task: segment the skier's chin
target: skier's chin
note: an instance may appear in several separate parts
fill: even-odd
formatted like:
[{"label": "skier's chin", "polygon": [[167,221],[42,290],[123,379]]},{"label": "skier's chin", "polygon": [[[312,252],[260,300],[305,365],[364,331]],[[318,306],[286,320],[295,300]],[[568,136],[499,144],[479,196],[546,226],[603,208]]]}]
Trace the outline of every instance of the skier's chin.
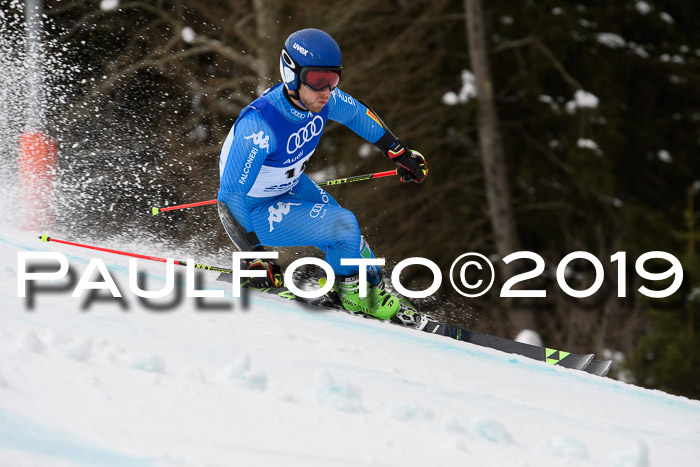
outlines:
[{"label": "skier's chin", "polygon": [[319,103],[314,102],[314,103],[305,104],[306,107],[313,113],[320,113],[323,109],[326,103],[321,104]]},{"label": "skier's chin", "polygon": [[314,113],[320,113],[325,105],[329,101],[320,99],[314,100],[303,100],[301,101],[305,108]]}]

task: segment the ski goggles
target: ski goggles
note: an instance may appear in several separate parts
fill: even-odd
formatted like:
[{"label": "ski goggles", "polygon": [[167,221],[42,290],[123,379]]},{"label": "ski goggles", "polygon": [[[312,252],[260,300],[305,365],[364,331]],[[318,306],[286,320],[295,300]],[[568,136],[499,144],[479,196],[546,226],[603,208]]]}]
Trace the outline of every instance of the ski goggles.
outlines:
[{"label": "ski goggles", "polygon": [[302,69],[300,76],[301,83],[316,92],[321,91],[327,88],[331,91],[337,87],[340,79],[341,69],[316,68],[312,67],[306,67]]}]

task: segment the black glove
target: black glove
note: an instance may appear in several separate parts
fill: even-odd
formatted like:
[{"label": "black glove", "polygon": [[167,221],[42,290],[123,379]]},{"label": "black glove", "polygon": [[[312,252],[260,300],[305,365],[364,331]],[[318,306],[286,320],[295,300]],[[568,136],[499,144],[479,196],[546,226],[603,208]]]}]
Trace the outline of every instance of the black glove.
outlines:
[{"label": "black glove", "polygon": [[408,149],[401,141],[397,139],[390,149],[385,154],[400,167],[396,170],[402,182],[410,182],[421,183],[427,177],[428,173],[427,163],[424,157],[421,153]]},{"label": "black glove", "polygon": [[282,271],[280,266],[270,260],[256,259],[257,260],[248,261],[248,270],[261,269],[266,271],[267,275],[263,277],[252,277],[246,279],[247,286],[258,288],[276,288],[283,287],[284,283]]}]

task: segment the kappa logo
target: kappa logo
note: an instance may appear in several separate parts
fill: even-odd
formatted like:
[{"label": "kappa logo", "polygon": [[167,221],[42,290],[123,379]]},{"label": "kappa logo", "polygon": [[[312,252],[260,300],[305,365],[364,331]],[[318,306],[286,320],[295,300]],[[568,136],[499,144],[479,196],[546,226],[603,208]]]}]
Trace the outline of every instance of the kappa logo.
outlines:
[{"label": "kappa logo", "polygon": [[292,154],[304,146],[308,142],[314,139],[314,138],[322,133],[324,126],[324,120],[320,115],[316,115],[313,120],[309,122],[303,127],[296,132],[290,135],[287,142],[287,150],[288,154]]},{"label": "kappa logo", "polygon": [[297,50],[298,51],[305,56],[307,56],[308,52],[309,51],[297,43],[295,42],[293,45],[293,49]]},{"label": "kappa logo", "polygon": [[298,206],[302,203],[286,203],[279,201],[276,206],[272,206],[268,207],[269,215],[268,219],[270,227],[269,233],[274,230],[274,223],[278,223],[283,220],[283,216],[288,214],[290,212],[291,206]]},{"label": "kappa logo", "polygon": [[269,136],[264,134],[262,130],[244,137],[247,140],[253,139],[253,144],[259,147],[260,149],[269,150]]}]

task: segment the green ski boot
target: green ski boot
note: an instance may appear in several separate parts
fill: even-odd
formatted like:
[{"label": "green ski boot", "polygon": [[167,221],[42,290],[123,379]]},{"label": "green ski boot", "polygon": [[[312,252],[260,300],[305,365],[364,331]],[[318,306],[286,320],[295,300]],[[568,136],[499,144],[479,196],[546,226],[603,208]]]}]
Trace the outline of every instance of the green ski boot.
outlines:
[{"label": "green ski boot", "polygon": [[361,298],[359,292],[359,275],[352,276],[337,276],[334,288],[338,295],[345,309],[353,313],[362,312],[383,320],[390,320],[400,311],[400,299],[385,290],[381,281],[377,286],[372,285],[368,283],[367,297]]}]

